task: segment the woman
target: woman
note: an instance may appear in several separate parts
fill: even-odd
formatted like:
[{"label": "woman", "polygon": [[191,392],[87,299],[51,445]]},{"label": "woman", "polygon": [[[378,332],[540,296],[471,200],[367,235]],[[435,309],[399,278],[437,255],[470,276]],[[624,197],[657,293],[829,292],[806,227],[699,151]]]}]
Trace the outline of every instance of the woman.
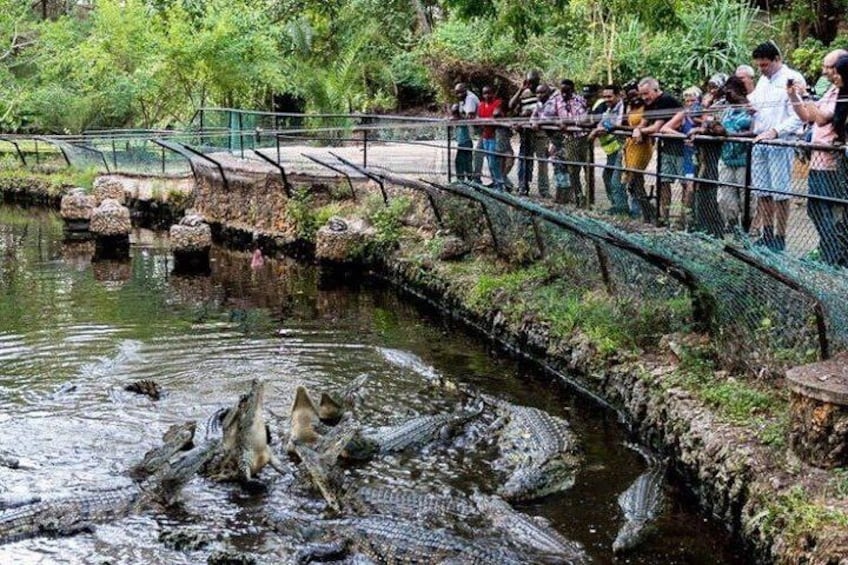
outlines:
[{"label": "woman", "polygon": [[[693,86],[684,90],[682,95],[683,99],[684,109],[678,112],[661,128],[660,132],[666,134],[682,134],[687,137],[700,123],[702,112],[701,100],[702,92],[699,87]],[[689,225],[689,216],[691,212],[696,166],[695,145],[688,139],[683,148],[683,174],[685,179],[682,183],[683,190],[681,200],[682,204],[681,221],[681,228]]]},{"label": "woman", "polygon": [[[625,141],[624,148],[624,166],[625,170],[622,175],[622,181],[627,186],[627,190],[630,196],[630,212],[632,217],[637,217],[641,214],[646,222],[650,222],[652,208],[648,200],[644,184],[644,174],[636,171],[644,171],[651,159],[653,150],[653,139],[645,136],[638,139],[628,136]],[[639,97],[638,90],[634,88],[627,90],[627,125],[632,128],[645,127],[649,124],[644,116],[645,110],[644,101]]]},{"label": "woman", "polygon": [[[825,263],[832,265],[845,265],[848,260],[844,243],[838,235],[836,217],[836,207],[833,202],[821,198],[844,198],[843,184],[844,180],[839,170],[840,162],[844,157],[841,151],[822,150],[812,149],[809,165],[807,213],[819,234],[819,250],[821,258]],[[786,90],[793,110],[800,119],[812,124],[812,144],[817,145],[830,145],[845,139],[845,103],[842,97],[848,95],[848,57],[838,57],[834,62],[829,54],[824,60],[824,67],[832,66],[834,71],[830,76],[833,84],[818,101],[804,100],[805,89],[804,85],[787,84]]]}]

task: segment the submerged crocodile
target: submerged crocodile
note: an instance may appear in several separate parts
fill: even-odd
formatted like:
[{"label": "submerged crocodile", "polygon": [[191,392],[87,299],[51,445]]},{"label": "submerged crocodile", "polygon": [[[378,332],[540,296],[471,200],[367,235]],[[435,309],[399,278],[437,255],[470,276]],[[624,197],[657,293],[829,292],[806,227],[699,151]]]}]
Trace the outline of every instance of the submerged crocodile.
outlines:
[{"label": "submerged crocodile", "polygon": [[249,393],[241,396],[235,407],[227,411],[223,418],[222,426],[223,430],[221,442],[214,455],[203,470],[206,475],[217,480],[252,481],[263,467],[269,464],[280,473],[285,473],[283,466],[271,450],[268,431],[263,415],[264,399],[264,382],[258,379],[253,379]]},{"label": "submerged crocodile", "polygon": [[574,484],[576,471],[582,460],[577,439],[568,422],[536,408],[514,405],[501,401],[495,401],[496,409],[507,422],[500,431],[498,439],[499,456],[494,466],[507,472],[507,479],[497,493],[504,498],[513,501],[531,500],[570,488]]},{"label": "submerged crocodile", "polygon": [[636,479],[618,498],[618,504],[624,514],[625,522],[619,531],[613,544],[613,551],[617,553],[624,552],[634,547],[641,542],[649,529],[648,526],[659,516],[663,503],[663,484],[665,473],[665,467],[661,465],[654,465]]},{"label": "submerged crocodile", "polygon": [[160,387],[157,382],[147,379],[143,379],[124,386],[125,391],[147,396],[154,401],[160,400],[162,396],[162,392]]},{"label": "submerged crocodile", "polygon": [[567,539],[553,528],[547,521],[540,517],[531,517],[512,508],[509,504],[499,497],[478,495],[472,497],[477,509],[490,521],[493,527],[514,544],[536,555],[539,561],[560,563],[564,562],[575,564],[588,562],[589,558],[581,544]]},{"label": "submerged crocodile", "polygon": [[392,564],[409,563],[428,563],[499,564],[506,565],[528,563],[525,559],[493,539],[471,542],[443,530],[426,527],[412,522],[385,516],[368,516],[324,521],[326,531],[332,532],[332,536],[342,538],[332,543],[308,546],[300,551],[294,562],[303,563],[344,557],[357,552],[380,563]]},{"label": "submerged crocodile", "polygon": [[155,505],[172,505],[184,485],[212,455],[217,447],[218,441],[211,441],[183,455],[172,463],[161,460],[161,467],[141,484],[130,484],[99,490],[83,491],[60,495],[38,495],[8,506],[0,512],[0,544],[43,535],[68,535],[91,528],[96,523],[113,520]]}]

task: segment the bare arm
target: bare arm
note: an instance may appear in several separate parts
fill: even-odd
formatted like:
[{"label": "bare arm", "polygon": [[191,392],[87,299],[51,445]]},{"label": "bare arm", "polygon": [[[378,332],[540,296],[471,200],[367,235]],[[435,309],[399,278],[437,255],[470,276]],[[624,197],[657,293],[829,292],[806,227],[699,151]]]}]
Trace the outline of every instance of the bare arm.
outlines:
[{"label": "bare arm", "polygon": [[[680,133],[679,130],[683,123],[686,112],[684,111],[679,111],[667,122],[662,126],[660,127],[659,132],[670,134]],[[653,133],[646,128],[642,129],[643,133]]]}]

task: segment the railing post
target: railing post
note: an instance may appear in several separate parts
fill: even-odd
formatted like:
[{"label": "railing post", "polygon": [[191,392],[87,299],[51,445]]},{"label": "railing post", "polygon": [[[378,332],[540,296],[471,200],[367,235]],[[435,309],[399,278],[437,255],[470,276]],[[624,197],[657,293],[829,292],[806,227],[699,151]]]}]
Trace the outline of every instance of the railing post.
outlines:
[{"label": "railing post", "polygon": [[34,141],[34,145],[36,157],[36,164],[40,166],[40,156],[38,144],[38,140],[36,138]]},{"label": "railing post", "polygon": [[656,170],[654,192],[653,196],[655,201],[654,218],[654,222],[656,226],[660,226],[662,222],[661,217],[662,182],[663,182],[661,174],[662,168],[662,159],[664,144],[664,139],[659,137],[657,138],[657,153]]},{"label": "railing post", "polygon": [[166,169],[166,162],[165,149],[164,147],[160,150],[162,151],[161,156],[162,173],[164,176]]},{"label": "railing post", "polygon": [[451,159],[452,139],[452,135],[453,129],[449,124],[446,128],[447,134],[447,140],[446,144],[447,150],[447,161],[446,166],[447,174],[447,179],[448,183],[452,182],[452,164]]},{"label": "railing post", "polygon": [[244,157],[244,141],[243,130],[244,132],[243,123],[243,115],[240,111],[238,114],[239,138],[240,153],[242,160]]},{"label": "railing post", "polygon": [[595,143],[592,139],[588,140],[588,145],[586,153],[586,163],[585,167],[587,172],[587,209],[593,208],[595,204],[595,175],[596,169],[594,165],[594,151]]},{"label": "railing post", "polygon": [[362,130],[363,132],[363,167],[367,167],[368,143],[368,128]]},{"label": "railing post", "polygon": [[753,147],[753,143],[746,143],[746,161],[744,185],[743,204],[743,213],[742,224],[745,234],[749,233],[750,231],[752,221],[751,214],[751,170]]},{"label": "railing post", "polygon": [[116,146],[114,138],[114,136],[110,136],[112,137],[111,142],[112,150],[113,164],[117,172],[118,167],[117,162],[117,157]]}]

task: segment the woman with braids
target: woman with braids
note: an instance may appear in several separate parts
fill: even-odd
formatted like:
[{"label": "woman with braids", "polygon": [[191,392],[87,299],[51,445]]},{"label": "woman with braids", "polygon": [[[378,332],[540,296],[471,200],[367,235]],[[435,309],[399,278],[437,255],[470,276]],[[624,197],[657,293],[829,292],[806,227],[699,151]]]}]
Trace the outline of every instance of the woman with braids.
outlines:
[{"label": "woman with braids", "polygon": [[[819,250],[822,261],[831,265],[843,265],[848,261],[845,244],[838,235],[836,206],[831,198],[845,198],[845,178],[840,172],[840,161],[845,158],[842,151],[812,149],[811,153],[808,186],[807,213],[819,234]],[[833,51],[824,56],[823,71],[833,84],[817,102],[802,99],[803,92],[799,86],[787,85],[787,94],[795,114],[802,120],[812,124],[812,143],[816,145],[830,145],[837,142],[844,143],[845,135],[846,101],[843,97],[848,96],[848,58],[839,51]]]}]

